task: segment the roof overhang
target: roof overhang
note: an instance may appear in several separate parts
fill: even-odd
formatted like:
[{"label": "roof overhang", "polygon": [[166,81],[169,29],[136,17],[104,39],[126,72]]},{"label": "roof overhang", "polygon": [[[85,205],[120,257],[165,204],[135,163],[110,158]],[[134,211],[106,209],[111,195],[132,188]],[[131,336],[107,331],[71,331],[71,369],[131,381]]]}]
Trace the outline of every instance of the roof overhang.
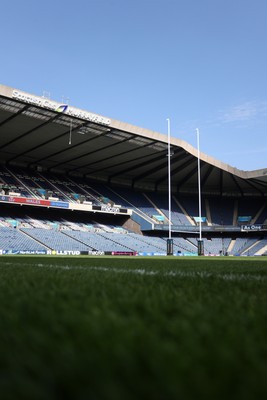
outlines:
[{"label": "roof overhang", "polygon": [[[60,173],[83,176],[87,178],[133,187],[139,189],[166,191],[168,187],[168,139],[166,135],[138,127],[70,106],[42,97],[33,95],[0,84],[0,157],[1,163],[7,166],[21,166],[28,169],[40,169]],[[250,196],[259,195],[267,195],[267,169],[255,171],[241,171],[200,152],[201,178],[201,187],[203,193],[214,195],[246,195]],[[183,193],[198,193],[198,154],[196,149],[184,141],[172,137],[170,141],[171,151],[171,178],[173,191]]]}]

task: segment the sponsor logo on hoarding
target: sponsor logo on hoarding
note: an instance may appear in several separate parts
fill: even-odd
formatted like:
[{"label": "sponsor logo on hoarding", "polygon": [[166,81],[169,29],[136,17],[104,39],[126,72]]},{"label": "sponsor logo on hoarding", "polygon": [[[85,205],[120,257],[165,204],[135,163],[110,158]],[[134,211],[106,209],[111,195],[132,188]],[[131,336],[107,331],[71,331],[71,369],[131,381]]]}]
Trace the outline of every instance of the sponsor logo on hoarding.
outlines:
[{"label": "sponsor logo on hoarding", "polygon": [[108,212],[112,212],[116,213],[120,212],[120,209],[117,207],[113,207],[105,205],[102,205],[101,207],[101,211]]},{"label": "sponsor logo on hoarding", "polygon": [[50,204],[51,207],[67,208],[69,208],[69,204],[68,202],[56,201],[51,201]]},{"label": "sponsor logo on hoarding", "polygon": [[92,255],[97,256],[104,255],[105,254],[104,251],[88,251],[88,255]]},{"label": "sponsor logo on hoarding", "polygon": [[[54,253],[57,255],[73,255],[78,256],[82,253],[80,251],[68,250],[59,250]],[[53,255],[53,252],[52,253]]]},{"label": "sponsor logo on hoarding", "polygon": [[9,254],[16,255],[14,254],[25,255],[43,255],[47,254],[47,251],[45,250],[4,250],[3,249],[2,254]]}]

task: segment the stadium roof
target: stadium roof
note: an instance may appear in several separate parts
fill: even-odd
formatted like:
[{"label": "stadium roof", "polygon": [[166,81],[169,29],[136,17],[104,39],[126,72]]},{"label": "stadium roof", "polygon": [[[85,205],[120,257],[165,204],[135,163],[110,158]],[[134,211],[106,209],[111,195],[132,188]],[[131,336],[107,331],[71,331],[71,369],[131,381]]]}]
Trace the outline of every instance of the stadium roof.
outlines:
[{"label": "stadium roof", "polygon": [[[70,106],[42,97],[33,95],[0,84],[0,157],[1,163],[7,166],[22,166],[28,168],[68,174],[72,176],[78,175],[111,183],[124,185],[147,190],[167,190],[168,184],[168,139],[166,135],[138,127]],[[200,152],[201,178],[202,193],[239,196],[246,195],[267,195],[267,169],[252,171],[241,171]],[[198,164],[197,149],[180,139],[171,138],[171,169],[172,191],[186,193],[198,193]]]}]

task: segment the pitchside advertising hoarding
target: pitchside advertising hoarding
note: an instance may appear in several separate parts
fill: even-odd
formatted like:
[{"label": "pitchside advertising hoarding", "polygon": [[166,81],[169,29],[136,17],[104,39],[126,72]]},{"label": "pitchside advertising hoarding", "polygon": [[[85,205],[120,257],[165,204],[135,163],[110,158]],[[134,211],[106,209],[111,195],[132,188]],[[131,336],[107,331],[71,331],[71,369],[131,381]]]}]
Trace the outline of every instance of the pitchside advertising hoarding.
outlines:
[{"label": "pitchside advertising hoarding", "polygon": [[0,256],[3,255],[39,255],[62,256],[102,256],[106,255],[119,256],[136,256],[140,255],[136,252],[132,251],[119,252],[121,251],[107,252],[95,250],[84,251],[74,250],[24,250],[8,249],[6,250],[0,249]]},{"label": "pitchside advertising hoarding", "polygon": [[104,251],[87,251],[67,250],[22,250],[10,249],[6,250],[0,249],[0,256],[3,255],[46,255],[67,256],[79,256],[83,255],[96,256],[102,256],[106,254]]},{"label": "pitchside advertising hoarding", "polygon": [[47,253],[47,251],[45,250],[18,250],[14,249],[10,250],[11,249],[6,250],[2,250],[4,249],[0,250],[0,255],[46,255]]}]

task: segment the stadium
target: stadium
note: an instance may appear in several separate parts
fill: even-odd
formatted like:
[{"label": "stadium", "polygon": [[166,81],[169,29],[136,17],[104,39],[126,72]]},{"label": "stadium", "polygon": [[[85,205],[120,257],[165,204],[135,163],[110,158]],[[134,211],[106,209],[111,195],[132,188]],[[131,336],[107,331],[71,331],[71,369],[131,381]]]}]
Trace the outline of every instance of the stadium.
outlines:
[{"label": "stadium", "polygon": [[201,153],[184,141],[118,121],[0,84],[0,305],[0,393],[4,400],[88,399],[107,400],[247,399],[265,398],[267,393],[266,368],[267,347],[266,343],[266,277],[267,247],[267,170],[241,171]]},{"label": "stadium", "polygon": [[[198,237],[201,226],[203,237],[203,255],[240,255],[247,256],[267,254],[267,169],[252,171],[241,171],[201,153],[183,140],[171,138],[169,144],[167,135],[134,126],[42,97],[27,93],[20,90],[0,85],[0,149],[1,155],[0,178],[1,202],[0,225],[1,236],[0,247],[1,254],[51,254],[94,255],[98,254],[135,255],[166,255],[168,251],[168,234],[171,230],[172,244],[171,255],[199,255]],[[200,161],[201,202],[202,208],[199,216],[198,161]],[[171,186],[171,210],[168,201],[168,190]],[[168,168],[168,155],[170,155],[170,172]],[[170,174],[170,187],[168,181],[168,171]]]}]

